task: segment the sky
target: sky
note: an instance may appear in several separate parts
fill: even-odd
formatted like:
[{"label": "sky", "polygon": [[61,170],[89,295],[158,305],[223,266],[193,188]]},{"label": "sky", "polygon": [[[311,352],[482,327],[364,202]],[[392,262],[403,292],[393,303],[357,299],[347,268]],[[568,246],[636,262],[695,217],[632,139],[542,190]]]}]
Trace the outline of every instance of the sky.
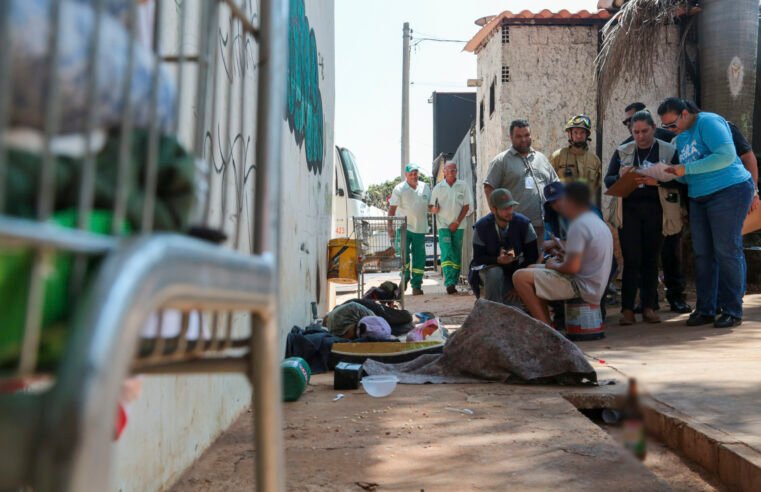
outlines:
[{"label": "sky", "polygon": [[[400,173],[402,32],[403,22],[410,22],[414,44],[416,38],[429,37],[467,41],[479,30],[474,21],[483,16],[497,14],[505,10],[516,12],[527,9],[537,12],[546,9],[557,11],[564,9],[574,12],[580,10],[596,11],[597,0],[335,0],[336,81],[335,144],[349,148],[355,155],[366,186],[394,178]],[[433,92],[471,91],[466,84],[468,78],[476,78],[476,55],[461,51],[465,43],[445,43],[424,41],[412,49],[411,57],[410,118],[410,161],[419,164],[425,174],[430,174],[432,159],[432,105],[427,102]]]}]

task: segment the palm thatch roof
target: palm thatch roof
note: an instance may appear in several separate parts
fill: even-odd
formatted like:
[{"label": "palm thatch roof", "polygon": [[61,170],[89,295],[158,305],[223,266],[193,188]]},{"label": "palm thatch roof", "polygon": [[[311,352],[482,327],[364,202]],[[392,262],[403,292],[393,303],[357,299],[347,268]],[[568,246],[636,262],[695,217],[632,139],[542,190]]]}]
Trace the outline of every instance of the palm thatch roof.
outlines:
[{"label": "palm thatch roof", "polygon": [[662,49],[664,31],[661,27],[674,23],[675,16],[689,6],[689,0],[629,0],[605,25],[602,30],[603,42],[595,62],[600,101],[603,106],[620,75],[627,75],[632,82],[640,84],[653,83],[657,56]]}]

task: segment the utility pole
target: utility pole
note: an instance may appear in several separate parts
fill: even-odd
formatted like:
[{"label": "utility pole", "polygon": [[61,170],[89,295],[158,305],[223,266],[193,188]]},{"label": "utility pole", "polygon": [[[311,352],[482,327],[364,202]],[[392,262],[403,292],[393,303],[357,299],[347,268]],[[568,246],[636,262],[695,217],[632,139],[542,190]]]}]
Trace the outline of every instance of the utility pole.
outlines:
[{"label": "utility pole", "polygon": [[401,174],[404,178],[404,168],[409,162],[409,96],[410,74],[410,30],[409,23],[405,22],[403,26],[403,62],[402,85],[402,108],[401,137]]}]

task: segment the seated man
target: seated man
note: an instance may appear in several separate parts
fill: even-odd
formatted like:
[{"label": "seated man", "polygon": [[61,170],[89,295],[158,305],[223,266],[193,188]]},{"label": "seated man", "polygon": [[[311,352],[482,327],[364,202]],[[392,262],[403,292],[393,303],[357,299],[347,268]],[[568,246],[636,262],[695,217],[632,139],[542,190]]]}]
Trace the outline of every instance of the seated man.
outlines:
[{"label": "seated man", "polygon": [[480,291],[480,284],[484,285],[484,298],[491,301],[504,303],[506,295],[513,291],[512,274],[519,269],[536,262],[538,258],[537,235],[529,219],[522,214],[514,213],[513,207],[519,204],[512,198],[512,194],[507,189],[495,189],[489,199],[491,213],[480,219],[474,226],[473,247],[473,259],[469,279],[478,298]]},{"label": "seated man", "polygon": [[589,187],[581,183],[569,183],[559,201],[558,206],[562,214],[570,221],[563,259],[551,258],[543,268],[533,268],[516,271],[513,277],[513,283],[520,298],[533,317],[549,325],[550,319],[547,302],[573,299],[578,297],[591,304],[599,304],[605,292],[611,268],[613,255],[613,242],[612,235],[606,224],[591,210]]}]

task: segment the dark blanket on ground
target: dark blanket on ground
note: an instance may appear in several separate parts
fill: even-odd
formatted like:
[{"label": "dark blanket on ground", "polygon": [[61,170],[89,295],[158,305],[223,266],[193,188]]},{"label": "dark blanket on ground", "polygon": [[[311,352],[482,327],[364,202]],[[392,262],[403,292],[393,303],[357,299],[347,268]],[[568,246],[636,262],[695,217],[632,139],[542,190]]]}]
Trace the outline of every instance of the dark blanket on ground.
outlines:
[{"label": "dark blanket on ground", "polygon": [[364,368],[368,375],[393,374],[404,384],[445,383],[480,383],[486,381],[518,383],[543,383],[580,384],[586,382],[596,382],[596,373],[578,347],[550,327],[533,319],[518,309],[485,300],[477,300],[473,309],[461,328],[455,331],[444,347],[443,354],[422,356],[410,362],[399,364],[384,364],[371,360],[365,361]]}]

